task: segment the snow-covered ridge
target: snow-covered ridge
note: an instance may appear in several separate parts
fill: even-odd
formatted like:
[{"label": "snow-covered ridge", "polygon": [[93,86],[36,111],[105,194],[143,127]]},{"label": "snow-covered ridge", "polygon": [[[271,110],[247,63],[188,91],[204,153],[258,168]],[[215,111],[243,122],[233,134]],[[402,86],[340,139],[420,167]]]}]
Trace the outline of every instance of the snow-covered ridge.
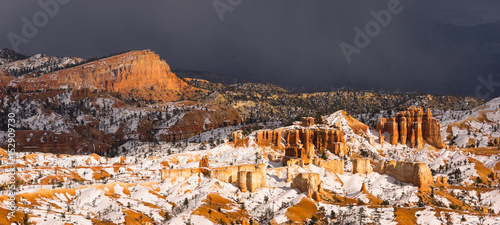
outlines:
[{"label": "snow-covered ridge", "polygon": [[0,69],[11,75],[18,76],[29,74],[34,74],[39,75],[49,73],[59,69],[63,69],[73,65],[86,61],[83,59],[72,57],[50,57],[43,54],[37,54],[33,56],[25,59],[8,62],[4,62],[3,64],[0,64]]}]

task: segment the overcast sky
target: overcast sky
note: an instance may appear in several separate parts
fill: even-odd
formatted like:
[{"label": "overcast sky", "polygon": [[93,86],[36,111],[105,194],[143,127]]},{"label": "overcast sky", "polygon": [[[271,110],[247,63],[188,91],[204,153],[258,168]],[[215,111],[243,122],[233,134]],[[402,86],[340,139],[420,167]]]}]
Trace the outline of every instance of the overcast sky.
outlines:
[{"label": "overcast sky", "polygon": [[[302,86],[330,85],[335,87],[352,86],[357,89],[366,90],[376,88],[444,94],[477,95],[478,88],[480,97],[497,97],[500,92],[500,86],[489,89],[481,81],[481,77],[488,81],[488,75],[492,74],[492,80],[500,82],[499,72],[500,38],[498,22],[500,17],[500,1],[460,1],[402,0],[373,1],[361,0],[346,1],[322,0],[240,0],[241,4],[230,6],[239,0],[219,0],[133,1],[129,0],[87,1],[72,0],[62,6],[33,37],[26,38],[27,42],[18,45],[19,52],[28,55],[43,53],[48,55],[73,56],[87,58],[127,50],[150,49],[156,52],[173,68],[209,71],[254,81],[271,82],[279,85]],[[7,34],[12,33],[23,37],[23,16],[32,21],[43,9],[37,2],[52,2],[47,0],[0,0],[0,48],[13,48]],[[399,12],[392,15],[390,21],[370,38],[370,43],[351,55],[349,63],[339,46],[343,42],[354,47],[355,27],[365,30],[365,24],[376,22],[370,11],[390,10],[391,6]],[[214,6],[214,1],[229,10],[218,13]]]}]

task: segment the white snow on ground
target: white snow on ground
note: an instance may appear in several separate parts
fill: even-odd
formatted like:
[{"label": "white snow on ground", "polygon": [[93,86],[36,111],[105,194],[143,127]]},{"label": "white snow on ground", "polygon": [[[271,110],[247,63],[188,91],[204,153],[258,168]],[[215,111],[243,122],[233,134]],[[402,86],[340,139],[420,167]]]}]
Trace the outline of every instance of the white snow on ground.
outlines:
[{"label": "white snow on ground", "polygon": [[[375,172],[365,175],[350,173],[350,160],[346,160],[346,173],[337,175],[325,169],[310,165],[303,168],[297,167],[288,168],[262,158],[263,153],[271,150],[259,148],[255,144],[255,133],[250,135],[250,144],[243,148],[234,148],[225,143],[215,146],[190,142],[224,139],[239,127],[218,129],[195,136],[188,141],[180,141],[174,144],[164,143],[157,144],[151,143],[129,142],[119,147],[127,149],[127,153],[121,157],[109,158],[94,156],[70,156],[66,155],[18,153],[19,170],[18,174],[29,182],[22,187],[21,193],[27,198],[31,198],[29,194],[44,193],[29,199],[21,199],[22,202],[34,201],[38,204],[32,209],[21,206],[21,210],[30,212],[32,222],[49,225],[70,223],[79,224],[92,224],[90,219],[110,220],[116,223],[124,222],[126,214],[131,210],[140,213],[160,224],[181,224],[189,221],[194,224],[213,224],[205,217],[192,214],[195,210],[206,202],[209,194],[216,194],[233,202],[225,212],[238,210],[243,206],[252,217],[259,218],[271,210],[274,221],[284,223],[288,221],[286,214],[288,208],[300,202],[306,195],[299,190],[291,188],[291,183],[286,181],[288,169],[294,174],[302,172],[319,173],[322,183],[322,188],[338,195],[360,201],[366,204],[340,204],[317,202],[316,206],[328,216],[327,220],[334,222],[329,216],[333,213],[347,223],[358,221],[361,214],[365,215],[364,223],[374,223],[374,215],[379,216],[381,224],[396,224],[394,216],[395,207],[415,207],[419,200],[417,187],[411,184],[399,182],[393,177]],[[360,153],[360,149],[371,151],[380,159],[392,160],[421,161],[427,164],[436,172],[436,176],[445,176],[457,169],[461,170],[460,184],[465,184],[471,176],[477,175],[473,164],[466,161],[470,158],[476,159],[491,169],[499,160],[499,156],[485,156],[459,151],[443,149],[437,151],[427,146],[421,150],[412,149],[402,145],[394,146],[387,143],[370,145],[367,140],[367,136],[377,136],[371,132],[359,136],[350,127],[340,111],[325,118],[328,124],[340,122],[352,151]],[[266,186],[259,188],[254,193],[240,191],[235,184],[229,184],[197,174],[187,177],[169,178],[161,180],[159,170],[166,168],[163,163],[168,163],[171,168],[198,168],[200,158],[208,154],[211,167],[263,163],[270,165],[266,175]],[[467,191],[453,190],[454,195],[463,197],[464,202],[490,207],[496,213],[500,212],[500,191],[493,189],[481,193],[481,202],[476,191]],[[419,208],[416,216],[419,224],[444,224],[446,219],[444,213],[437,219],[434,207]],[[363,183],[369,193],[380,199],[388,202],[389,206],[370,207],[369,197],[360,191]],[[480,214],[464,215],[468,224],[476,224],[479,220]],[[462,215],[457,212],[449,215],[454,224],[460,224]],[[435,199],[442,203],[444,207],[451,205],[451,201],[437,194]],[[486,217],[486,224],[500,224],[498,216]],[[104,108],[113,103],[106,99],[95,103]],[[0,170],[0,182],[7,182],[8,176],[6,172]],[[50,177],[59,177],[61,182],[49,183]],[[165,211],[172,217],[168,222],[164,220]],[[5,208],[6,201],[0,203],[0,207]],[[144,110],[130,113],[146,113]],[[0,191],[0,195],[6,195],[6,191]],[[129,130],[138,124],[131,124]],[[64,211],[66,218],[61,218]],[[385,155],[380,155],[379,150]]]}]

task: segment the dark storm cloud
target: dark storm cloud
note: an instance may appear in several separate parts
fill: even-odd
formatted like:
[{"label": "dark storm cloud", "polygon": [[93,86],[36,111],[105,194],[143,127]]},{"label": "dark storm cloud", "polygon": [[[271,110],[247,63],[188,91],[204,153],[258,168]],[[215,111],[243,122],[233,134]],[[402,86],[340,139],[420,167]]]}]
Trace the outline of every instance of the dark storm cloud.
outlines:
[{"label": "dark storm cloud", "polygon": [[[434,93],[474,95],[475,86],[480,85],[477,77],[495,73],[500,66],[496,63],[500,50],[496,37],[498,30],[472,27],[480,24],[498,22],[500,5],[497,1],[416,1],[400,0],[403,12],[392,16],[389,26],[381,28],[380,32],[361,53],[352,55],[352,62],[348,64],[339,47],[340,42],[353,43],[354,27],[364,28],[367,22],[374,20],[369,11],[387,9],[388,1],[342,1],[320,0],[313,1],[281,0],[272,1],[244,0],[231,11],[225,12],[223,22],[219,17],[211,1],[186,0],[182,1],[73,1],[61,6],[59,12],[26,44],[19,45],[20,52],[29,55],[41,52],[51,55],[89,57],[134,49],[150,49],[156,52],[174,68],[212,71],[255,81],[266,81],[282,85],[309,86],[330,84],[336,87],[348,85],[361,89],[381,88],[425,91]],[[15,1],[2,0],[0,10],[0,47],[12,48],[7,36],[10,31],[21,35],[22,17],[31,18],[40,8],[36,1],[21,0]],[[481,44],[484,36],[491,37],[487,45]],[[497,48],[497,52],[489,50],[489,46]],[[473,33],[479,29],[484,33]]]}]

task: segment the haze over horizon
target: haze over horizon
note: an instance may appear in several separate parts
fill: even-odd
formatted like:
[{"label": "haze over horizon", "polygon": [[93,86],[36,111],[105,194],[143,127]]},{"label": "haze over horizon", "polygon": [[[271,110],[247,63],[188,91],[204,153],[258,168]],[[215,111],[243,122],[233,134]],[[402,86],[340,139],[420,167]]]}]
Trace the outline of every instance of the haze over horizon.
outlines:
[{"label": "haze over horizon", "polygon": [[[227,6],[229,2],[221,0],[200,3],[195,1],[138,3],[134,1],[79,2],[73,1],[61,5],[57,12],[27,43],[19,45],[19,52],[28,55],[39,53],[87,58],[128,50],[152,49],[173,68],[206,71],[256,82],[268,82],[282,86],[299,87],[331,86],[335,87],[350,86],[360,90],[383,89],[426,92],[437,94],[471,95],[478,97],[488,95],[487,99],[499,96],[500,87],[493,85],[490,90],[484,83],[490,74],[493,82],[499,82],[500,60],[500,3],[496,1],[483,1],[479,4],[472,1],[437,2],[433,1],[380,1],[376,2],[352,1],[348,2],[316,1],[312,2],[296,1],[243,1],[222,14],[214,8],[214,2],[221,2]],[[37,1],[2,1],[0,12],[1,35],[0,48],[13,48],[8,33],[22,34],[23,16],[31,20],[42,8]],[[380,30],[359,53],[352,54],[350,64],[339,47],[342,42],[354,45],[355,26],[365,31],[365,24],[376,20],[370,11],[378,13],[389,8],[389,3],[398,4],[400,12],[392,15],[386,26],[380,26]],[[477,96],[477,89],[482,86],[481,96]]]}]

